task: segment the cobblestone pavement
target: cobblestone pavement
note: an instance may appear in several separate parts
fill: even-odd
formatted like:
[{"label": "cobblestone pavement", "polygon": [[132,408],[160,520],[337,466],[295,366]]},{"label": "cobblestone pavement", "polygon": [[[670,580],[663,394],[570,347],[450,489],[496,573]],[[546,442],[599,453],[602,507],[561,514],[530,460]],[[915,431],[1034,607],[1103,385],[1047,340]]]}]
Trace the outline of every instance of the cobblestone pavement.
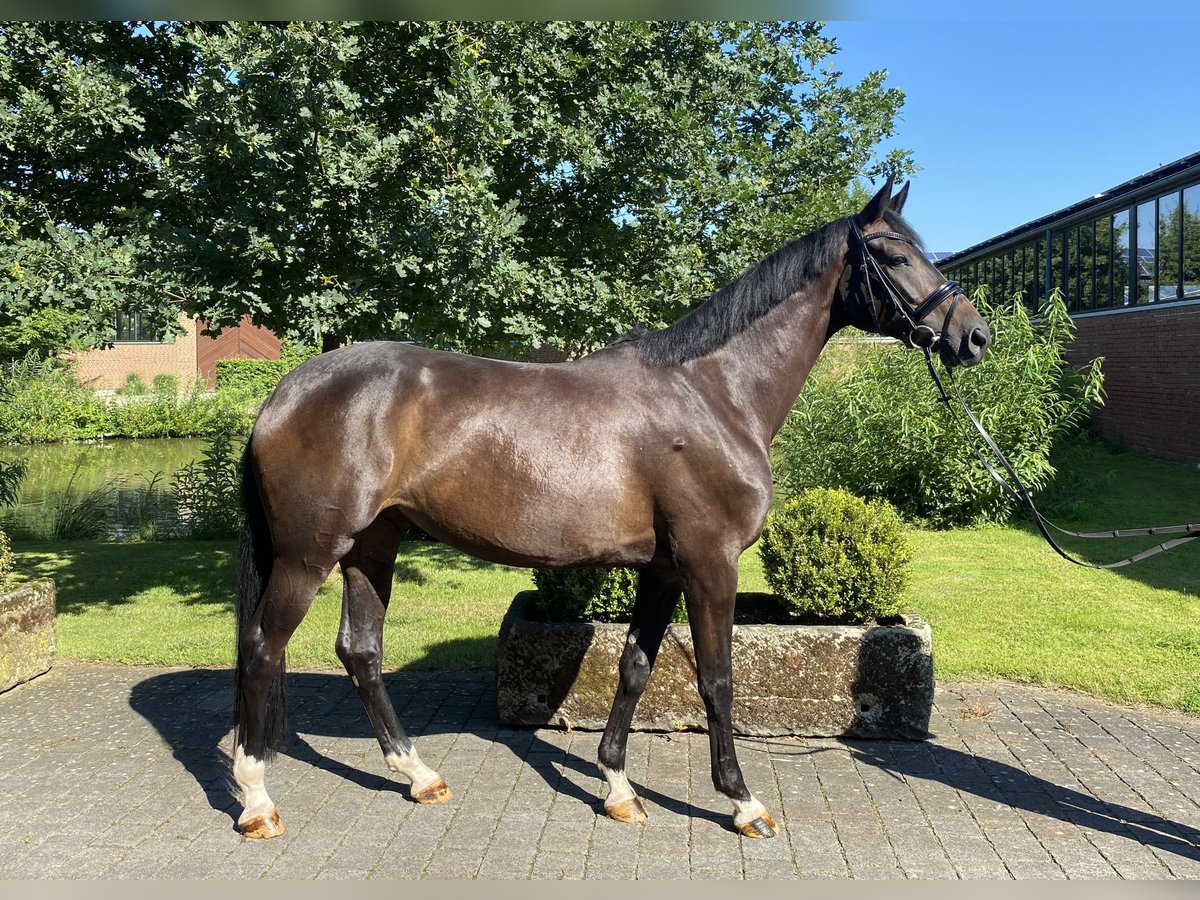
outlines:
[{"label": "cobblestone pavement", "polygon": [[650,814],[644,826],[621,825],[599,814],[604,790],[595,762],[598,733],[500,727],[490,673],[405,673],[388,676],[389,690],[424,759],[442,773],[456,794],[444,807],[419,807],[408,800],[407,787],[391,780],[348,677],[328,672],[289,675],[295,742],[268,770],[268,786],[289,830],[273,842],[246,842],[233,829],[240,807],[228,786],[230,675],[226,671],[135,668],[60,661],[50,673],[0,696],[0,878],[847,878],[1200,878],[1200,719],[1155,710],[1122,708],[1076,694],[1005,683],[941,685],[927,743],[821,739],[738,739],[738,750],[749,786],[777,817],[783,830],[774,841],[745,840],[732,831],[728,805],[711,786],[705,734],[633,734],[628,771]]}]

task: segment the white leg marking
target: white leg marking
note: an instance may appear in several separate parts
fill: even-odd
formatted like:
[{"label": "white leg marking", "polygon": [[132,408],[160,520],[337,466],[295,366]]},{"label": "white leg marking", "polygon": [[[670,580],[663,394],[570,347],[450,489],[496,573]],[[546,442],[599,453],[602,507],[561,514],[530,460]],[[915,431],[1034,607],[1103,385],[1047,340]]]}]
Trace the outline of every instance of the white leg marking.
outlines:
[{"label": "white leg marking", "polygon": [[415,748],[406,754],[386,754],[385,759],[388,768],[408,777],[414,794],[418,793],[441,779],[437,772],[426,766],[420,759]]},{"label": "white leg marking", "polygon": [[600,769],[606,779],[609,788],[609,792],[604,804],[607,809],[627,800],[634,799],[636,795],[629,782],[624,770],[612,770],[599,763]]},{"label": "white leg marking", "polygon": [[239,824],[243,824],[257,817],[269,815],[276,808],[266,792],[264,780],[265,763],[251,755],[246,754],[243,746],[239,743],[234,750],[233,772],[235,780],[242,794],[244,810],[239,817]]},{"label": "white leg marking", "polygon": [[768,814],[767,809],[752,796],[746,801],[732,800],[734,808],[734,826],[740,826]]}]

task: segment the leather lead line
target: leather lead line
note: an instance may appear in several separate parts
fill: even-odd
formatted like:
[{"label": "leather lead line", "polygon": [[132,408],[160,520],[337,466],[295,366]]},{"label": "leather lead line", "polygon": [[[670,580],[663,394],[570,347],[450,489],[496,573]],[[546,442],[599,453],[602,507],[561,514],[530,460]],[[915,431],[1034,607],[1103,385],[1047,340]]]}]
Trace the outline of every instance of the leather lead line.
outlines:
[{"label": "leather lead line", "polygon": [[[1027,510],[1042,536],[1056,553],[1069,562],[1092,569],[1115,569],[1149,558],[1200,538],[1200,524],[1162,526],[1140,529],[1122,529],[1100,532],[1076,532],[1063,529],[1044,517],[1037,508],[1029,492],[1003,453],[971,410],[947,366],[947,374],[960,407],[993,456],[1016,485],[1010,484],[983,455],[976,439],[952,411],[951,416],[989,476],[1017,503]],[[886,272],[866,249],[868,241],[880,238],[895,239],[912,245],[913,241],[900,233],[880,231],[864,235],[855,220],[851,218],[851,231],[860,253],[860,268],[875,325],[879,329],[878,306],[871,284],[871,272],[877,277],[885,291],[885,299],[905,320],[909,328],[908,344],[922,348],[928,369],[940,395],[940,401],[952,408],[952,400],[936,370],[931,354],[946,329],[958,300],[956,295],[964,293],[958,281],[946,280],[914,309],[900,296]],[[1094,564],[1073,557],[1056,542],[1049,529],[1067,536],[1086,539],[1123,538],[1184,532],[1187,536],[1166,541],[1120,561],[1106,564]],[[941,333],[922,324],[925,317],[947,298],[954,296],[950,309],[943,320]],[[913,336],[922,327],[934,335],[929,344],[924,346],[915,343]]]}]

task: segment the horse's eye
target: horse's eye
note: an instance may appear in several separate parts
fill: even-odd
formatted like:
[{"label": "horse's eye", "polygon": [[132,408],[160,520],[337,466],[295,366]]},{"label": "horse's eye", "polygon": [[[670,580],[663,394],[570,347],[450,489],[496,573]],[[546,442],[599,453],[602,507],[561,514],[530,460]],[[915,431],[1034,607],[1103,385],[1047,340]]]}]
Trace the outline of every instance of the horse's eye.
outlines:
[{"label": "horse's eye", "polygon": [[891,258],[890,263],[893,266],[903,266],[908,264],[908,260],[906,256],[897,254]]}]

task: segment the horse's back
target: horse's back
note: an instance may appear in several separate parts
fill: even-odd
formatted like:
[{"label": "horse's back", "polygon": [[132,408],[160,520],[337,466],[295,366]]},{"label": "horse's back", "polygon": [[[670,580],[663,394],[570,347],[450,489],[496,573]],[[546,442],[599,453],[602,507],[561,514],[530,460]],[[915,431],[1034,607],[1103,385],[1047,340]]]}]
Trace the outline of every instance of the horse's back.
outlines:
[{"label": "horse's back", "polygon": [[587,363],[522,364],[442,352],[410,345],[381,342],[355,345],[316,357],[289,373],[265,405],[254,432],[254,451],[266,488],[322,496],[347,528],[358,528],[391,507],[439,538],[484,558],[517,565],[639,564],[648,561],[655,548],[653,493],[644,464],[646,437],[654,418],[621,382],[623,360],[599,356]]}]

